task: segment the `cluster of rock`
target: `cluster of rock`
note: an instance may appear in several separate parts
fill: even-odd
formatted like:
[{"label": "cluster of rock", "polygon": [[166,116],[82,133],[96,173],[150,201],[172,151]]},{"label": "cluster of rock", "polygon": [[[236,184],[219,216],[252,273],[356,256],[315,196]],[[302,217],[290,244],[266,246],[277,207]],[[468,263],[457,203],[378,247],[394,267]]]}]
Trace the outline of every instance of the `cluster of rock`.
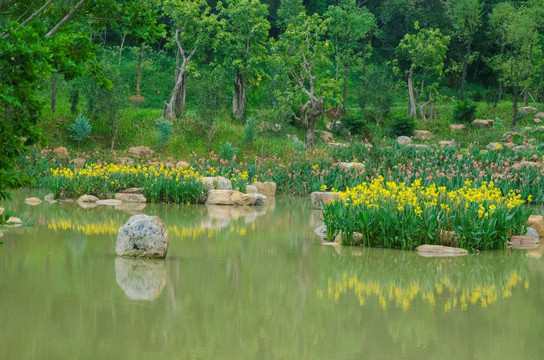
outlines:
[{"label": "cluster of rock", "polygon": [[207,191],[204,192],[207,196],[205,203],[209,205],[245,206],[264,206],[267,202],[267,197],[274,197],[276,192],[276,184],[273,182],[256,182],[246,187],[246,194],[236,190],[233,190],[229,180],[224,178],[226,182],[220,179],[214,184],[212,180],[212,185],[209,185],[208,181],[205,182]]},{"label": "cluster of rock", "polygon": [[0,222],[2,222],[5,220],[6,225],[10,226],[11,227],[21,227],[23,223],[20,218],[15,217],[11,216],[6,220],[5,217],[5,209],[2,207],[0,207]]}]

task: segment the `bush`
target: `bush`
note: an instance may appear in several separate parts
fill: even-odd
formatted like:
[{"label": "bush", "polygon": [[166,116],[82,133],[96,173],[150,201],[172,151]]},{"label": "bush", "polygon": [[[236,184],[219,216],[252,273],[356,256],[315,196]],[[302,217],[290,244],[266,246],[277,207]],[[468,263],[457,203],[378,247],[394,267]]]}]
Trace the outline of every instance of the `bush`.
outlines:
[{"label": "bush", "polygon": [[159,133],[157,138],[159,147],[164,147],[170,141],[170,137],[173,131],[173,124],[172,122],[167,120],[162,119],[156,121],[156,125],[158,129]]},{"label": "bush", "polygon": [[226,143],[221,143],[220,147],[219,154],[218,154],[221,159],[231,161],[235,158],[236,155],[239,151],[239,149],[235,147],[229,142],[224,142]]},{"label": "bush", "polygon": [[453,115],[453,119],[455,123],[468,123],[472,122],[475,118],[476,106],[478,105],[474,101],[468,100],[457,102],[454,108]]},{"label": "bush", "polygon": [[90,134],[92,129],[88,119],[83,115],[79,114],[76,118],[74,122],[68,129],[70,133],[69,137],[78,143],[78,147],[83,143]]},{"label": "bush", "polygon": [[409,116],[396,115],[393,119],[393,121],[390,129],[390,133],[392,137],[403,136],[412,136],[414,132],[415,126],[416,124],[415,119]]},{"label": "bush", "polygon": [[246,123],[243,129],[244,133],[244,143],[248,144],[252,144],[254,140],[258,125],[258,121],[253,118],[249,118]]},{"label": "bush", "polygon": [[366,129],[366,125],[364,117],[362,112],[352,112],[342,116],[341,121],[345,128],[350,134],[354,135],[358,134],[361,135],[365,133]]}]

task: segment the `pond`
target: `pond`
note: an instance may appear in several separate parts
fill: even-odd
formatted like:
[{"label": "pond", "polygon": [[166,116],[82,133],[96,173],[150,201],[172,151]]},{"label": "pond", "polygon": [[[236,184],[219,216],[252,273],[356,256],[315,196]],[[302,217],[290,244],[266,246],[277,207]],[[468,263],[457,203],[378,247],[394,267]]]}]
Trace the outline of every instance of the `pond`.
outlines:
[{"label": "pond", "polygon": [[[44,203],[33,207],[23,203],[25,196],[44,195],[35,190],[15,192],[12,202],[2,204],[19,212],[31,226],[2,231],[0,254],[0,347],[3,359],[382,359],[402,358],[425,359],[537,359],[544,351],[544,265],[542,249],[493,251],[456,258],[424,258],[410,251],[322,246],[313,229],[320,225],[319,213],[312,211],[308,200],[279,197],[265,208],[237,208],[148,204],[140,209],[106,207],[82,208],[74,203]],[[134,213],[157,215],[166,223],[170,243],[166,261],[117,259],[114,253],[117,229]]]}]

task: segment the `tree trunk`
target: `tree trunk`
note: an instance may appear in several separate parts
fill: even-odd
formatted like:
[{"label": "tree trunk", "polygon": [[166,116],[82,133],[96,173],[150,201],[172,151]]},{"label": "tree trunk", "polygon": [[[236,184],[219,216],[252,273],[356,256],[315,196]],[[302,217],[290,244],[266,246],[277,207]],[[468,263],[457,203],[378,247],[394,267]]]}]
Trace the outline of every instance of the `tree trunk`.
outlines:
[{"label": "tree trunk", "polygon": [[55,113],[56,109],[56,105],[57,87],[57,77],[56,73],[52,73],[51,76],[51,109],[52,113]]},{"label": "tree trunk", "polygon": [[413,71],[414,70],[410,69],[408,75],[407,83],[408,83],[409,100],[410,104],[410,110],[409,115],[413,117],[417,117],[416,108],[416,102],[414,92],[412,77],[413,77]]},{"label": "tree trunk", "polygon": [[122,53],[124,45],[124,44],[126,37],[126,30],[123,34],[122,41],[119,50],[118,66],[120,66],[121,65]]},{"label": "tree trunk", "polygon": [[344,64],[344,74],[343,85],[343,106],[342,113],[345,114],[347,110],[347,84],[348,72],[348,68],[349,66],[347,62],[345,63]]},{"label": "tree trunk", "polygon": [[[184,82],[186,62],[184,61],[182,65],[179,69],[178,75],[176,81],[176,83],[172,91],[171,97],[169,102],[165,104],[163,111],[163,117],[168,118],[175,118],[177,112],[178,112],[176,108],[179,103],[179,98],[182,91],[183,86]],[[183,112],[180,109],[179,112]]]},{"label": "tree trunk", "polygon": [[136,95],[139,99],[140,97],[140,92],[141,72],[141,67],[143,56],[143,44],[142,44],[139,49],[138,61],[137,68],[137,76],[136,91]]},{"label": "tree trunk", "polygon": [[241,119],[243,124],[245,122],[246,108],[247,99],[246,96],[247,80],[247,76],[246,72],[240,73],[240,71],[237,71],[233,89],[233,113],[236,118]]},{"label": "tree trunk", "polygon": [[186,101],[186,85],[187,75],[184,71],[181,81],[182,81],[180,90],[179,91],[176,98],[175,112],[177,116],[181,117],[183,116],[183,112]]},{"label": "tree trunk", "polygon": [[468,62],[470,55],[471,49],[472,35],[470,35],[468,41],[467,46],[467,50],[464,58],[463,65],[461,84],[460,101],[464,101],[464,95],[465,83],[467,71]]},{"label": "tree trunk", "polygon": [[518,112],[518,108],[519,90],[519,86],[515,84],[513,86],[513,116],[512,129],[516,129],[517,124]]},{"label": "tree trunk", "polygon": [[307,149],[313,149],[314,145],[315,127],[318,119],[322,112],[323,104],[323,98],[310,98],[304,105],[300,107],[300,118],[304,128],[306,137],[305,142]]}]

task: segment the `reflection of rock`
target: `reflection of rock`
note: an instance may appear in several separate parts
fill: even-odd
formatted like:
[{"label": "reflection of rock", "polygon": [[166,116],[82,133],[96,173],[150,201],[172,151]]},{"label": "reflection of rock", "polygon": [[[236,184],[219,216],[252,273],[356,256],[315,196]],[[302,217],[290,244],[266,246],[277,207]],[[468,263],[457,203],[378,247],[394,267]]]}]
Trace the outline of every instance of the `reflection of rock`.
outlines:
[{"label": "reflection of rock", "polygon": [[116,246],[116,255],[121,256],[155,258],[162,258],[166,257],[168,248],[168,240],[165,225],[157,216],[150,216],[142,214],[132,216],[128,219],[127,223],[121,227],[118,231]]},{"label": "reflection of rock", "polygon": [[163,260],[150,260],[122,258],[115,259],[116,282],[125,293],[127,297],[133,300],[143,300],[152,301],[159,297],[166,283],[166,262]]},{"label": "reflection of rock", "polygon": [[13,227],[21,227],[23,223],[22,223],[21,219],[20,219],[16,217],[9,217],[5,224],[7,224]]},{"label": "reflection of rock", "polygon": [[90,208],[94,208],[98,206],[99,205],[95,202],[82,202],[78,201],[77,203],[80,207],[85,209]]},{"label": "reflection of rock", "polygon": [[326,225],[322,225],[314,229],[314,233],[319,236],[322,241],[325,242],[327,241],[327,229]]},{"label": "reflection of rock", "polygon": [[54,195],[51,193],[49,194],[48,194],[44,197],[44,201],[51,203],[53,203],[58,202],[54,199]]},{"label": "reflection of rock", "polygon": [[421,245],[416,248],[417,253],[421,256],[428,257],[443,257],[454,256],[467,255],[468,251],[465,249],[444,246],[438,245]]},{"label": "reflection of rock", "polygon": [[252,222],[259,216],[266,215],[266,208],[262,207],[229,207],[218,205],[206,205],[208,217],[201,221],[201,226],[210,229],[219,229],[227,227],[230,223],[231,220],[236,220],[242,218],[248,223]]},{"label": "reflection of rock", "polygon": [[124,211],[130,213],[136,213],[140,212],[145,208],[147,204],[145,203],[125,203],[115,206],[116,211],[117,210]]},{"label": "reflection of rock", "polygon": [[542,244],[537,247],[532,249],[527,250],[527,257],[536,258],[540,258],[542,257],[544,245],[543,246]]},{"label": "reflection of rock", "polygon": [[41,204],[42,202],[42,200],[36,197],[31,197],[26,199],[25,198],[25,203],[29,205],[35,206]]},{"label": "reflection of rock", "polygon": [[312,209],[310,215],[310,219],[309,223],[311,227],[317,227],[323,225],[323,217],[322,213],[324,213],[320,210],[316,210]]}]

